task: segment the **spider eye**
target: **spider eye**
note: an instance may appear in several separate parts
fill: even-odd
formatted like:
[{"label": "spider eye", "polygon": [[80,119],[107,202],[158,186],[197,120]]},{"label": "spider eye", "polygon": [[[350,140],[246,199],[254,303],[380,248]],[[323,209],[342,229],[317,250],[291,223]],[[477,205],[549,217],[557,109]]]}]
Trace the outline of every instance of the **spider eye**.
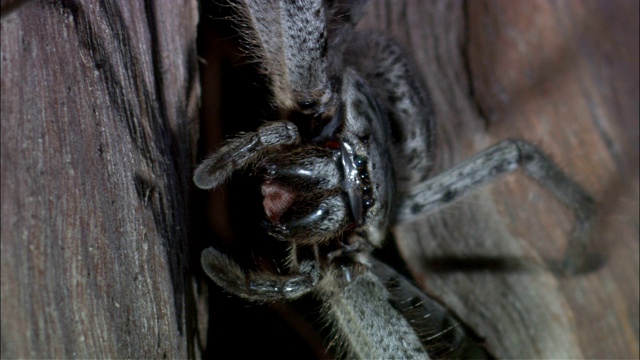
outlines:
[{"label": "spider eye", "polygon": [[366,196],[363,200],[363,207],[364,209],[368,209],[372,207],[374,205],[374,201],[373,198]]},{"label": "spider eye", "polygon": [[307,110],[312,108],[316,106],[317,105],[317,101],[313,100],[304,100],[302,101],[298,101],[297,103],[300,108],[304,110]]},{"label": "spider eye", "polygon": [[370,139],[371,134],[368,132],[367,131],[364,135],[358,136],[358,137],[363,144],[368,144]]}]

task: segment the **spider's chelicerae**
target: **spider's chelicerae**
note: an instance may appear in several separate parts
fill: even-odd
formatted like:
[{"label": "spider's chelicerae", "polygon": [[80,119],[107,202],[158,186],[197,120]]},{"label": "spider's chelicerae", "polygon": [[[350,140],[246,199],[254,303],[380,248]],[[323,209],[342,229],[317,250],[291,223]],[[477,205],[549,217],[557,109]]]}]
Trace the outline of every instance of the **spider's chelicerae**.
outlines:
[{"label": "spider's chelicerae", "polygon": [[507,140],[440,174],[431,177],[435,139],[434,114],[419,76],[396,44],[382,35],[353,31],[362,14],[366,1],[288,1],[248,0],[234,5],[238,11],[239,26],[268,79],[282,120],[266,123],[255,132],[245,133],[228,142],[203,162],[196,171],[194,181],[201,189],[213,189],[225,182],[236,171],[250,166],[263,181],[261,186],[267,231],[270,235],[291,245],[287,275],[244,270],[229,257],[211,247],[202,253],[202,263],[208,275],[225,290],[243,298],[260,302],[294,299],[313,291],[327,302],[331,320],[346,338],[346,351],[357,357],[428,357],[427,353],[398,306],[389,306],[393,292],[386,288],[380,267],[370,256],[371,250],[381,246],[389,227],[443,207],[475,188],[520,167],[575,211],[577,222],[564,263],[565,270],[574,271],[580,267],[589,233],[594,202],[583,189],[563,173],[536,147],[524,141]]}]

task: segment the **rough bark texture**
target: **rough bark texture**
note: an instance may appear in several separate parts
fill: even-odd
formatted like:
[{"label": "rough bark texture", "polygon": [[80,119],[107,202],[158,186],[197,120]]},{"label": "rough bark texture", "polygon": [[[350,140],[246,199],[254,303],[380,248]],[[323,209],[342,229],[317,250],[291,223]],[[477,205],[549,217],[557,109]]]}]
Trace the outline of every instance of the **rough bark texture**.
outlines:
[{"label": "rough bark texture", "polygon": [[198,294],[190,267],[189,197],[198,130],[197,114],[200,92],[196,55],[197,2],[64,1],[3,2],[1,23],[1,199],[2,203],[1,254],[1,358],[183,358],[197,356],[196,305]]},{"label": "rough bark texture", "polygon": [[[548,270],[548,265],[561,259],[574,221],[572,213],[522,173],[511,174],[441,212],[394,230],[399,248],[418,282],[447,306],[481,338],[491,354],[499,358],[638,358],[639,255],[638,200],[638,2],[596,0],[584,1],[403,1],[373,1],[360,27],[382,31],[397,39],[413,57],[428,85],[436,111],[439,133],[438,170],[444,169],[505,138],[522,138],[540,146],[571,176],[595,197],[598,207],[588,272],[566,278]],[[205,153],[215,148],[225,134],[251,130],[273,114],[258,111],[264,104],[264,80],[256,75],[239,75],[249,67],[229,39],[237,40],[237,33],[223,31],[202,47],[208,49],[205,83],[213,85],[206,91],[203,130],[210,137]],[[314,336],[289,311],[286,318],[299,333],[289,334],[273,315],[283,309],[245,303],[213,287],[209,343],[213,354],[292,357],[327,356],[313,339],[313,350],[299,350],[298,343]],[[241,209],[228,214],[230,222],[238,224],[234,240],[221,206],[210,206],[219,244],[253,261],[267,244],[255,242],[245,219],[250,217],[244,203],[231,195],[226,202]],[[212,24],[225,15],[213,9],[204,15]],[[240,336],[253,346],[237,347],[227,345]],[[231,21],[218,22],[219,27],[229,29]],[[245,184],[229,186],[247,190]]]}]

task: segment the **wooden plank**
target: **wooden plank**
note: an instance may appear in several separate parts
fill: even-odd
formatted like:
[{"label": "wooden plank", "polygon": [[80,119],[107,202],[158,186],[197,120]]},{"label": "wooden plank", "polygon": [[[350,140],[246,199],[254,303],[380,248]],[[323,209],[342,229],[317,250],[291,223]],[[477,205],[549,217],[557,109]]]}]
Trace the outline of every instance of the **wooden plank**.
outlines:
[{"label": "wooden plank", "polygon": [[197,356],[196,290],[189,269],[189,198],[198,131],[197,113],[200,95],[195,39],[198,14],[196,1],[172,2],[3,2],[1,24],[1,155],[2,225],[1,230],[2,358],[183,358]]}]

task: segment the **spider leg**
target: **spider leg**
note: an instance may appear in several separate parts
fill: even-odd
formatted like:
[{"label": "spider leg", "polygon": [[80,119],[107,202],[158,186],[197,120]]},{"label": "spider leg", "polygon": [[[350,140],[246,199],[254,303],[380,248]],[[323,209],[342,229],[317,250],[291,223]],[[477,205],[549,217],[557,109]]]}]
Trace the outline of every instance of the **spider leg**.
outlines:
[{"label": "spider leg", "polygon": [[432,358],[460,358],[463,353],[471,348],[477,348],[474,342],[465,331],[463,325],[456,319],[441,305],[422,291],[414,286],[410,281],[390,267],[375,258],[370,257],[370,271],[379,278],[389,292],[389,301],[395,309],[399,311],[418,335]]},{"label": "spider leg", "polygon": [[336,250],[332,251],[327,254],[327,258],[330,262],[337,258],[348,255],[362,253],[367,254],[371,253],[374,247],[368,240],[357,235],[350,237],[348,244],[344,244],[343,246]]},{"label": "spider leg", "polygon": [[338,293],[324,289],[318,294],[324,301],[326,310],[322,312],[327,321],[331,322],[339,338],[338,351],[342,350],[344,358],[369,359],[388,359],[392,358],[411,359],[430,359],[418,336],[408,322],[397,309],[390,304],[389,294],[381,280],[369,271],[366,271],[350,281],[343,290]]},{"label": "spider leg", "polygon": [[255,132],[246,133],[228,142],[199,165],[195,172],[194,181],[197,186],[202,189],[212,189],[222,184],[225,180],[229,178],[234,171],[245,167],[256,162],[272,147],[276,146],[299,143],[300,139],[296,126],[289,122],[282,121],[268,123],[262,126]]},{"label": "spider leg", "polygon": [[574,272],[581,270],[586,254],[591,231],[594,208],[594,200],[584,189],[565,174],[537,147],[527,142],[519,140],[506,140],[487,149],[467,160],[425,181],[400,195],[396,210],[395,223],[408,222],[423,214],[442,208],[470,191],[495,179],[500,176],[514,171],[519,168],[546,188],[562,202],[572,209],[577,219],[562,266],[565,271]]},{"label": "spider leg", "polygon": [[308,293],[316,286],[320,279],[320,272],[316,264],[312,261],[302,261],[298,267],[299,274],[281,275],[265,272],[244,272],[239,265],[230,258],[213,248],[203,250],[201,257],[202,266],[209,277],[219,286],[237,296],[253,301],[263,302],[281,300],[292,300]]},{"label": "spider leg", "polygon": [[240,24],[245,29],[244,36],[252,52],[257,54],[264,73],[269,77],[276,104],[283,113],[292,110],[309,111],[313,113],[320,113],[331,103],[332,95],[327,70],[327,31],[325,9],[323,0],[316,0],[303,2],[260,0],[245,0],[237,6],[242,20]]}]

